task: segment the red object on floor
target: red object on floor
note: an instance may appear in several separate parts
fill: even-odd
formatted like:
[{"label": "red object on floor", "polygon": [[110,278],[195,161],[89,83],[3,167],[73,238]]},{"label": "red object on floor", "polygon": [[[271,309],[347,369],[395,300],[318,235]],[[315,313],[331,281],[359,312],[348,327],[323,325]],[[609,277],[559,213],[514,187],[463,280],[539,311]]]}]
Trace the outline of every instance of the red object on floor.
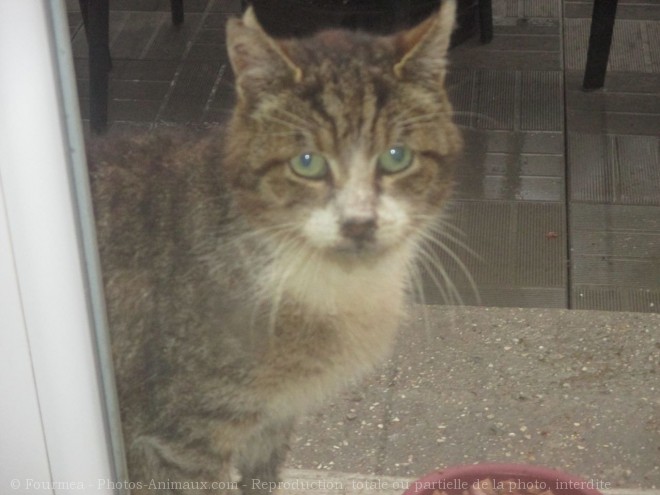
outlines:
[{"label": "red object on floor", "polygon": [[412,483],[408,489],[403,495],[433,495],[435,489],[450,495],[460,495],[475,483],[489,479],[496,483],[510,481],[517,483],[513,490],[537,489],[552,490],[555,495],[603,495],[597,488],[604,489],[610,488],[608,483],[598,480],[585,480],[564,472],[539,466],[525,464],[486,463],[470,465],[454,466],[431,473]]}]

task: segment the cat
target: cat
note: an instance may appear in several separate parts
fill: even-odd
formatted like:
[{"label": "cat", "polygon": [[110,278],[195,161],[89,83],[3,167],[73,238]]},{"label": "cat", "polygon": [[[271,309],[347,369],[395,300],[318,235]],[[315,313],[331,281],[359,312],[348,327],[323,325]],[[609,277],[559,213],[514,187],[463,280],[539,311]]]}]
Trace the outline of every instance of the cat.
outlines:
[{"label": "cat", "polygon": [[[227,43],[238,99],[227,128],[200,133],[163,129],[131,137],[97,139],[89,149],[92,188],[128,465],[134,493],[269,493],[278,479],[295,418],[378,365],[388,354],[405,309],[417,255],[451,193],[453,163],[462,146],[445,90],[446,56],[455,15],[454,0],[445,0],[441,8],[419,26],[386,37],[344,30],[326,30],[304,39],[273,39],[263,31],[251,9],[227,25]],[[230,484],[232,465],[240,472],[241,482]]]}]

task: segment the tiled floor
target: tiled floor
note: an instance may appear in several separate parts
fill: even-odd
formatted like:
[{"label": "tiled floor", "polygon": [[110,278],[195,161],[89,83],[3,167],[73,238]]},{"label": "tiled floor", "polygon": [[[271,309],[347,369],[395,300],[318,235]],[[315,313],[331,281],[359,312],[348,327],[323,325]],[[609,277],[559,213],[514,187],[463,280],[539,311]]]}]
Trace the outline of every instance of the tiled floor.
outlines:
[{"label": "tiled floor", "polygon": [[[450,213],[463,234],[453,233],[454,241],[446,241],[464,263],[478,289],[478,299],[462,267],[445,254],[447,269],[465,303],[495,306],[549,307],[660,312],[660,5],[654,0],[620,0],[606,89],[586,94],[580,87],[590,24],[591,1],[573,0],[494,0],[495,38],[488,46],[471,39],[452,50],[452,70],[449,83],[458,121],[464,128],[467,152],[458,176],[458,192]],[[198,125],[222,122],[232,104],[233,92],[224,47],[224,23],[239,10],[239,0],[185,0],[186,20],[179,29],[170,24],[167,0],[112,0],[110,33],[112,56],[110,119],[112,126],[147,125],[164,122]],[[88,115],[87,46],[77,0],[67,0],[83,119]],[[442,302],[442,294],[429,285],[428,302]]]}]

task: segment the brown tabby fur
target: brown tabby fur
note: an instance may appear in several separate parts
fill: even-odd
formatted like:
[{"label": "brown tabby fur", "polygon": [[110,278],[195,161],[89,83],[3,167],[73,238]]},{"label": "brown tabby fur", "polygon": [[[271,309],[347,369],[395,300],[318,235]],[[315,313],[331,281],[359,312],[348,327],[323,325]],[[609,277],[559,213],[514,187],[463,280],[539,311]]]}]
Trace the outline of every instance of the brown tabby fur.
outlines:
[{"label": "brown tabby fur", "polygon": [[[277,481],[294,417],[379,363],[387,353],[402,315],[416,253],[450,192],[452,159],[460,149],[460,136],[451,121],[451,108],[443,88],[446,52],[454,16],[454,3],[446,0],[441,12],[410,31],[384,38],[334,29],[303,40],[272,40],[262,31],[251,11],[228,24],[228,47],[239,99],[223,141],[216,130],[200,136],[177,131],[160,131],[121,140],[110,138],[94,143],[90,150],[96,211],[124,432],[131,480],[148,492],[150,482],[169,482],[170,493],[197,493],[195,482],[228,481],[232,464],[242,474],[242,493],[268,493],[251,481]],[[324,179],[310,180],[295,174],[287,165],[291,158],[310,151],[324,155],[331,169]],[[377,171],[376,157],[394,145],[406,145],[415,153],[411,167],[394,175]]]}]

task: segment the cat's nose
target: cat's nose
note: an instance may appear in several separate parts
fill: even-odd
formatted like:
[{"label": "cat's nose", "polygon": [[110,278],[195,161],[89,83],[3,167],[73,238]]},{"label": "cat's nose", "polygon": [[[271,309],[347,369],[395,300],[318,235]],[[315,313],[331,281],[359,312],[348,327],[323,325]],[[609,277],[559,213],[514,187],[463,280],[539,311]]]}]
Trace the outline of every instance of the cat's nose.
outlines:
[{"label": "cat's nose", "polygon": [[371,217],[367,218],[361,218],[347,219],[342,223],[341,230],[344,237],[351,239],[357,242],[363,242],[373,240],[376,229],[376,219]]}]

